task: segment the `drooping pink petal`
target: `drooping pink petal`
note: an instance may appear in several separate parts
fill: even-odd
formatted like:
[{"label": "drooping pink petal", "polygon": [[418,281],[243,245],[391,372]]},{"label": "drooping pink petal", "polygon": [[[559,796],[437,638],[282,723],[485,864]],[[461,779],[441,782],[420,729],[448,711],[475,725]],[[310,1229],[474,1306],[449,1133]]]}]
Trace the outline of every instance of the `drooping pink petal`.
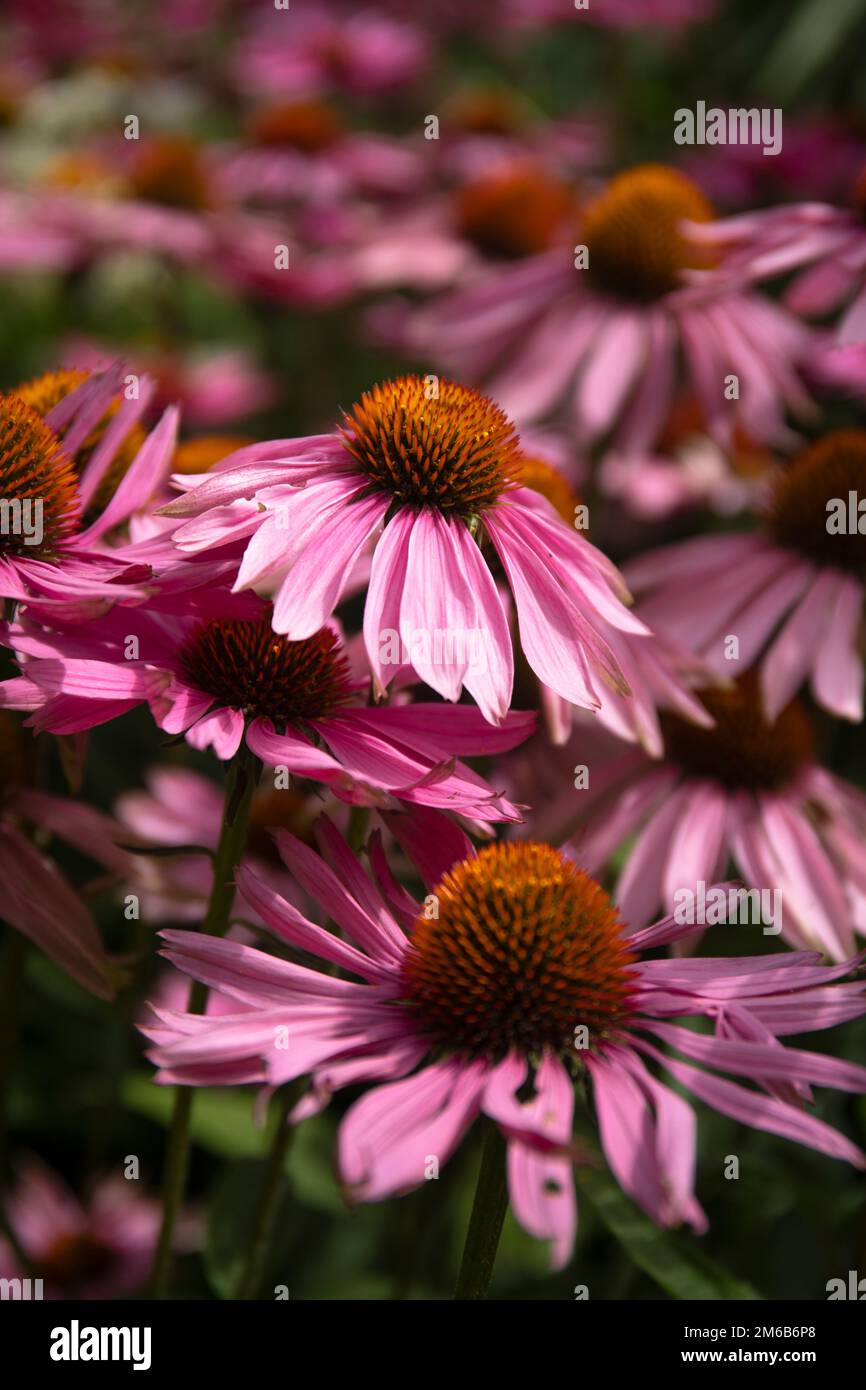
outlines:
[{"label": "drooping pink petal", "polygon": [[326,624],[341,596],[359,555],[387,512],[387,499],[378,493],[366,497],[357,496],[335,503],[326,514],[321,516],[315,533],[294,561],[274,598],[273,629],[295,641],[312,636]]},{"label": "drooping pink petal", "polygon": [[840,579],[832,611],[828,612],[824,634],[820,641],[813,668],[812,689],[817,701],[839,717],[860,723],[864,716],[864,663],[857,649],[857,636],[866,603],[863,584],[854,576],[846,575]]},{"label": "drooping pink petal", "polygon": [[657,1160],[653,1116],[646,1097],[641,1088],[625,1067],[619,1063],[615,1052],[607,1060],[587,1051],[585,1060],[593,1085],[593,1091],[603,1149],[611,1169],[625,1192],[656,1220],[662,1222],[666,1207]]},{"label": "drooping pink petal", "polygon": [[402,651],[398,649],[396,661],[392,660],[394,644],[402,648],[400,615],[408,561],[409,545],[414,519],[409,509],[401,509],[385,528],[373,554],[363,620],[364,643],[378,693],[382,694],[403,665]]},{"label": "drooping pink petal", "polygon": [[553,1271],[562,1269],[568,1262],[572,1254],[577,1226],[577,1207],[571,1161],[567,1158],[541,1153],[516,1139],[508,1142],[507,1161],[508,1187],[515,1215],[521,1226],[537,1239],[550,1242],[550,1264]]},{"label": "drooping pink petal", "polygon": [[800,687],[812,665],[816,648],[824,634],[828,610],[832,608],[837,588],[837,578],[834,570],[820,570],[805,596],[793,611],[761,663],[761,683],[767,717],[773,722]]},{"label": "drooping pink petal", "polygon": [[584,365],[577,396],[577,414],[589,443],[609,430],[641,370],[647,345],[644,317],[639,313],[623,310],[610,316],[600,331]]},{"label": "drooping pink petal", "polygon": [[223,707],[205,715],[188,729],[186,735],[187,741],[194,747],[201,749],[212,748],[217,757],[224,761],[230,760],[237,752],[244,735],[244,715],[240,710]]},{"label": "drooping pink petal", "polygon": [[404,813],[384,813],[383,819],[418,871],[427,888],[434,889],[445,873],[456,864],[475,855],[475,850],[471,840],[461,828],[446,816],[431,808],[413,806]]},{"label": "drooping pink petal", "polygon": [[487,1073],[486,1063],[450,1059],[430,1065],[411,1077],[376,1088],[354,1104],[342,1122],[339,1137],[339,1165],[341,1180],[357,1200],[374,1200],[419,1186],[429,1174],[431,1157],[441,1166],[447,1159],[479,1112],[479,1098]]},{"label": "drooping pink petal", "polygon": [[115,994],[110,965],[90,913],[50,859],[43,855],[14,827],[0,823],[0,878],[3,884],[3,915],[11,925],[32,941],[68,975],[87,990],[102,999],[111,1000]]},{"label": "drooping pink petal", "polygon": [[866,1154],[844,1136],[823,1121],[773,1097],[746,1089],[726,1079],[708,1074],[659,1053],[648,1045],[638,1043],[641,1049],[658,1060],[672,1076],[706,1103],[731,1118],[752,1127],[788,1138],[836,1158],[847,1160],[859,1168],[866,1168]]}]

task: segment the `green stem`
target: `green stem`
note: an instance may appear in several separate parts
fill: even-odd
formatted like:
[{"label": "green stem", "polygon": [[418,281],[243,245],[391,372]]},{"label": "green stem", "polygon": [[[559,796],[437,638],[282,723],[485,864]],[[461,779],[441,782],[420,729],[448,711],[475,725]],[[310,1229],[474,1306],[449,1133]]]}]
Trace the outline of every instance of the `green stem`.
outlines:
[{"label": "green stem", "polygon": [[492,1273],[508,1202],[505,1144],[497,1126],[490,1123],[486,1134],[476,1190],[455,1295],[456,1300],[481,1300],[485,1298]]},{"label": "green stem", "polygon": [[[2,968],[0,972],[0,1195],[3,1191],[9,1177],[8,1128],[8,1101],[19,1038],[17,1005],[20,997],[29,944],[28,939],[9,925],[3,945]],[[25,1277],[36,1277],[39,1273],[9,1220],[2,1194],[0,1196],[0,1233],[9,1245]]]},{"label": "green stem", "polygon": [[0,972],[0,1183],[6,1179],[8,1132],[8,1102],[18,1043],[18,1002],[20,998],[23,975],[29,943],[19,931],[9,926],[7,930],[3,946],[2,968]]},{"label": "green stem", "polygon": [[279,1099],[275,1128],[266,1165],[263,1184],[252,1238],[234,1297],[238,1300],[254,1300],[262,1282],[269,1249],[272,1227],[278,1211],[283,1188],[285,1163],[294,1133],[294,1127],[287,1122],[304,1089],[305,1081],[302,1077],[284,1087]]},{"label": "green stem", "polygon": [[[208,906],[201,929],[207,935],[222,935],[228,929],[235,892],[234,875],[245,848],[252,800],[261,766],[243,744],[229,766],[225,789],[223,819],[219,842],[214,858],[214,875]],[[168,1136],[163,1179],[163,1217],[150,1282],[150,1297],[164,1298],[171,1271],[174,1230],[185,1197],[189,1163],[191,1114],[195,1091],[193,1087],[181,1086],[175,1089],[174,1105]],[[208,989],[201,981],[195,981],[190,989],[187,1012],[199,1014],[205,1011]]]},{"label": "green stem", "polygon": [[367,836],[370,818],[370,812],[369,807],[353,806],[350,812],[349,821],[346,838],[351,849],[357,853],[362,849]]}]

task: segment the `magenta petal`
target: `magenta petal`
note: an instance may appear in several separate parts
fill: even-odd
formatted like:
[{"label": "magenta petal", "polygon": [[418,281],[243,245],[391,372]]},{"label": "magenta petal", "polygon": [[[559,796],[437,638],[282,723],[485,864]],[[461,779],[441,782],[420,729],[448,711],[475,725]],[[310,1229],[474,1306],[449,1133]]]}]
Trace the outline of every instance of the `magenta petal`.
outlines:
[{"label": "magenta petal", "polygon": [[483,1062],[465,1063],[451,1059],[428,1066],[409,1078],[386,1084],[368,1093],[351,1108],[342,1123],[339,1138],[339,1164],[342,1181],[357,1200],[374,1200],[419,1186],[428,1175],[431,1157],[441,1166],[449,1156],[479,1112],[479,1098],[487,1071]]},{"label": "magenta petal", "polygon": [[516,1217],[521,1226],[537,1239],[551,1242],[550,1261],[552,1270],[560,1270],[567,1264],[572,1254],[577,1226],[577,1208],[571,1159],[541,1153],[516,1139],[508,1143],[507,1167],[509,1192]]},{"label": "magenta petal", "polygon": [[400,614],[407,569],[409,544],[414,518],[410,509],[403,509],[386,525],[373,554],[363,620],[363,635],[370,666],[381,694],[402,667],[400,645]]},{"label": "magenta petal", "polygon": [[0,828],[0,880],[3,884],[3,916],[34,943],[74,980],[99,998],[112,999],[115,993],[109,962],[90,914],[84,904],[49,859],[39,853],[17,829],[3,824]]},{"label": "magenta petal", "polygon": [[866,1155],[843,1135],[824,1122],[782,1101],[755,1091],[748,1090],[726,1079],[711,1075],[662,1055],[647,1045],[641,1045],[641,1049],[657,1059],[675,1079],[709,1105],[741,1123],[788,1138],[836,1158],[843,1159],[861,1168],[866,1167]]},{"label": "magenta petal", "polygon": [[275,597],[273,619],[274,630],[295,640],[310,637],[320,630],[329,619],[342,594],[359,554],[383,519],[388,503],[380,494],[364,498],[356,498],[335,506],[321,520],[313,538],[294,562]]}]

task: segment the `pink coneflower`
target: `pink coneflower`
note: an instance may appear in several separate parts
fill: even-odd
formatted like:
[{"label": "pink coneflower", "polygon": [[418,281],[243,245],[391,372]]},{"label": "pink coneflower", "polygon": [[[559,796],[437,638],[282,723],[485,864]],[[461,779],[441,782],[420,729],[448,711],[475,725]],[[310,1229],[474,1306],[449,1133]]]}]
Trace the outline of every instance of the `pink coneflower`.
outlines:
[{"label": "pink coneflower", "polygon": [[[661,1226],[707,1224],[694,1194],[695,1116],[684,1099],[659,1080],[646,1062],[659,1064],[680,1084],[728,1116],[863,1166],[866,1158],[855,1145],[802,1107],[811,1083],[866,1090],[866,1068],[779,1045],[780,1035],[822,1028],[864,1012],[863,984],[829,985],[851,969],[822,967],[813,954],[692,960],[642,960],[642,952],[674,942],[687,931],[668,919],[629,936],[616,907],[595,881],[547,843],[495,844],[460,862],[444,861],[424,908],[404,893],[374,886],[341,838],[326,823],[321,833],[323,860],[285,833],[276,838],[294,875],[322,897],[344,937],[317,928],[241,869],[239,887],[283,942],[339,967],[339,977],[278,959],[256,949],[180,931],[165,931],[168,958],[181,969],[256,1011],[214,1019],[164,1012],[148,1033],[161,1082],[194,1085],[261,1081],[275,1087],[311,1072],[311,1091],[294,1112],[295,1120],[317,1109],[346,1084],[371,1086],[340,1123],[339,1177],[350,1200],[371,1201],[410,1190],[423,1183],[428,1155],[446,1161],[477,1117],[487,1115],[507,1139],[509,1191],[517,1218],[535,1237],[551,1241],[552,1264],[562,1268],[572,1250],[577,1215],[571,1167],[577,1150],[572,1133],[575,1078],[590,1082],[604,1152],[620,1184]],[[701,1063],[752,1080],[751,1089],[664,1054],[665,1046]],[[674,1020],[712,1019],[715,1034],[697,1033]],[[279,1030],[288,1030],[289,1048],[274,1046]],[[386,869],[374,842],[372,863]]]},{"label": "pink coneflower", "polygon": [[798,203],[723,219],[710,228],[696,230],[696,238],[726,251],[726,266],[732,276],[745,276],[754,280],[771,278],[812,262],[817,263],[797,276],[785,295],[786,304],[795,314],[824,316],[847,304],[837,332],[841,343],[866,341],[866,226],[863,219],[866,206],[866,170],[854,185],[851,207],[837,207],[822,203]]},{"label": "pink coneflower", "polygon": [[622,605],[625,592],[613,564],[562,520],[543,496],[520,485],[521,450],[513,425],[492,400],[450,381],[407,377],[373,387],[348,414],[340,433],[256,445],[223,462],[209,479],[165,510],[171,515],[196,518],[174,532],[178,547],[196,551],[251,535],[234,588],[281,580],[274,596],[273,628],[298,641],[320,630],[341,598],[356,559],[375,542],[364,621],[367,654],[381,691],[407,665],[447,700],[456,701],[464,685],[491,723],[503,720],[510,702],[514,662],[506,614],[489,563],[495,550],[515,600],[523,651],[536,674],[560,696],[586,708],[600,705],[595,682],[604,681],[627,694],[627,687],[605,636],[610,629],[643,635],[647,629]]},{"label": "pink coneflower", "polygon": [[425,168],[419,152],[395,137],[373,132],[347,129],[337,107],[320,97],[288,97],[261,105],[249,116],[244,140],[223,150],[217,175],[219,188],[233,200],[278,206],[341,202],[354,195],[389,198],[418,192],[422,185]]},{"label": "pink coneflower", "polygon": [[[6,1199],[6,1212],[14,1234],[33,1268],[31,1277],[43,1280],[42,1297],[54,1299],[110,1299],[133,1293],[141,1287],[149,1269],[160,1225],[160,1203],[136,1192],[139,1184],[121,1177],[101,1179],[84,1200],[79,1200],[56,1174],[33,1157],[21,1164],[18,1181]],[[3,1279],[27,1276],[31,1271],[23,1269],[8,1242],[0,1235],[0,1275]],[[192,1248],[197,1239],[197,1221],[186,1215],[178,1229],[178,1247]]]},{"label": "pink coneflower", "polygon": [[281,96],[318,94],[332,90],[345,91],[354,96],[371,97],[387,94],[419,79],[428,62],[430,43],[423,29],[403,15],[393,19],[371,7],[346,6],[319,0],[314,8],[295,7],[275,11],[273,6],[259,11],[235,47],[232,64],[234,79],[242,89]]},{"label": "pink coneflower", "polygon": [[8,707],[34,710],[29,722],[41,732],[71,733],[103,724],[147,702],[160,728],[229,761],[243,745],[266,764],[329,786],[338,798],[352,804],[390,806],[405,803],[444,809],[480,822],[520,819],[520,811],[458,758],[462,754],[496,753],[515,746],[531,732],[535,715],[512,710],[498,729],[490,726],[476,709],[423,703],[371,708],[365,702],[370,674],[355,680],[338,631],[330,624],[302,640],[291,640],[272,631],[268,607],[252,594],[231,596],[211,590],[196,594],[181,593],[174,607],[114,611],[85,627],[60,623],[44,628],[25,622],[3,626],[2,641],[22,656],[22,676],[0,686],[0,700]]},{"label": "pink coneflower", "polygon": [[726,676],[758,661],[766,715],[773,719],[807,678],[817,702],[839,717],[858,722],[863,718],[863,659],[859,634],[863,618],[866,541],[856,499],[866,496],[866,430],[848,429],[828,433],[775,473],[769,491],[763,532],[697,537],[639,557],[627,567],[628,581],[643,597],[641,612],[653,627],[697,651],[711,668]]},{"label": "pink coneflower", "polygon": [[[491,262],[508,263],[536,257],[561,240],[562,226],[574,217],[574,197],[567,184],[537,161],[511,159],[486,170],[479,176],[466,178],[456,190],[415,203],[399,214],[387,208],[374,215],[363,207],[348,228],[348,243],[342,251],[360,288],[371,289],[406,287],[429,290],[478,279]],[[406,332],[407,304],[387,302],[373,309],[370,321],[373,336],[386,339]]]},{"label": "pink coneflower", "polygon": [[566,791],[548,803],[542,817],[544,831],[569,836],[576,859],[591,872],[600,872],[619,848],[628,842],[615,895],[628,922],[639,927],[651,921],[657,910],[674,911],[681,890],[695,894],[699,883],[709,885],[725,873],[730,863],[753,890],[778,890],[782,909],[778,925],[789,945],[819,950],[838,962],[854,953],[852,929],[866,933],[866,867],[861,846],[866,829],[866,796],[817,762],[814,730],[805,707],[794,700],[770,723],[761,712],[756,674],[749,672],[728,689],[708,688],[700,694],[715,723],[701,728],[675,714],[663,713],[664,754],[656,761],[638,751],[603,745],[585,728],[573,745],[575,756],[589,768],[589,787],[575,792],[569,773]]},{"label": "pink coneflower", "polygon": [[149,571],[108,548],[105,539],[158,492],[173,458],[177,412],[170,407],[148,437],[138,423],[153,393],[153,382],[141,377],[134,398],[122,399],[123,368],[116,366],[101,374],[66,372],[48,374],[0,397],[0,495],[4,501],[0,540],[0,594],[10,599],[34,602],[68,618],[89,616],[118,601],[140,601]]},{"label": "pink coneflower", "polygon": [[343,296],[351,286],[346,273],[334,257],[319,257],[301,240],[286,214],[247,208],[220,181],[227,154],[221,146],[203,147],[185,133],[151,136],[140,143],[121,139],[104,150],[86,150],[67,155],[45,171],[41,184],[17,195],[9,240],[0,235],[0,262],[28,264],[26,241],[28,226],[34,230],[34,244],[49,235],[70,241],[73,251],[60,254],[81,264],[117,249],[155,252],[180,265],[193,266],[220,281],[287,302],[325,303]]},{"label": "pink coneflower", "polygon": [[[582,441],[587,444],[611,435],[621,451],[649,450],[654,445],[676,396],[688,388],[699,396],[714,435],[725,441],[738,420],[753,437],[784,442],[792,437],[784,418],[786,407],[804,411],[810,403],[797,373],[811,340],[809,330],[764,297],[713,275],[691,284],[693,272],[711,267],[714,254],[686,235],[685,227],[711,221],[714,211],[698,187],[678,171],[662,165],[644,165],[622,172],[585,204],[574,237],[553,250],[497,272],[418,311],[406,330],[407,345],[467,380],[485,380],[492,395],[520,423],[542,418],[570,399]],[[739,379],[739,400],[726,399],[725,382],[730,375]]]}]

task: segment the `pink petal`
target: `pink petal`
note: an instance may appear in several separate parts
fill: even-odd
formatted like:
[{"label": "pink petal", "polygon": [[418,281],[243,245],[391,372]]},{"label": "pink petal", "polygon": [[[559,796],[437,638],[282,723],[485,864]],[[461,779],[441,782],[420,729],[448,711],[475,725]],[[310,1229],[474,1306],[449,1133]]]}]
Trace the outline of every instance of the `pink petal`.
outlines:
[{"label": "pink petal", "polygon": [[402,508],[385,527],[373,554],[363,621],[364,640],[369,661],[379,692],[383,693],[400,668],[401,662],[385,665],[382,658],[388,639],[400,634],[400,613],[408,563],[409,544],[414,522],[412,511]]},{"label": "pink petal", "polygon": [[794,610],[770,648],[761,665],[761,679],[766,715],[771,720],[775,720],[799,688],[812,665],[816,648],[825,631],[828,608],[832,608],[836,595],[838,581],[836,572],[828,569],[819,571],[805,597]]},{"label": "pink petal", "polygon": [[374,1200],[417,1187],[425,1180],[431,1156],[443,1165],[479,1112],[479,1099],[486,1075],[486,1063],[450,1060],[430,1065],[412,1077],[382,1086],[368,1093],[351,1108],[342,1123],[339,1136],[339,1167],[342,1180],[358,1200]]},{"label": "pink petal", "polygon": [[3,884],[3,915],[9,923],[32,941],[67,974],[84,988],[102,999],[111,1000],[115,993],[109,963],[96,928],[87,909],[50,859],[40,854],[20,832],[8,825],[0,825],[0,878]]},{"label": "pink petal", "polygon": [[388,503],[382,495],[375,494],[335,506],[321,523],[315,535],[294,563],[275,597],[273,619],[274,630],[297,640],[313,636],[328,620],[341,596],[359,554],[385,515]]},{"label": "pink petal", "polygon": [[812,689],[817,701],[839,717],[860,723],[864,716],[864,664],[857,647],[858,633],[864,609],[864,586],[856,577],[846,575],[840,579],[832,610],[828,613],[823,637],[820,641],[813,669]]}]

